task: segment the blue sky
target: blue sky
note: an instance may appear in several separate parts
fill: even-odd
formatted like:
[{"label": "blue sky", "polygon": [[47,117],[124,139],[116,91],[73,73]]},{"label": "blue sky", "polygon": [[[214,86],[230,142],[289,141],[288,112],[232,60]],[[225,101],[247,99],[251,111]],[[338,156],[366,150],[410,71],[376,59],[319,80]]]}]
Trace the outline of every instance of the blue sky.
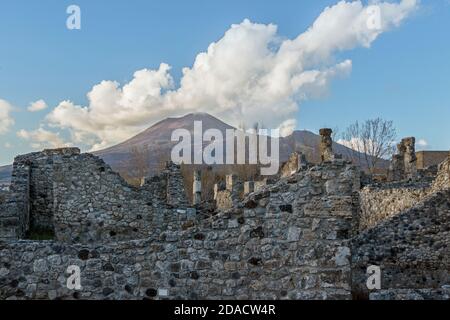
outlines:
[{"label": "blue sky", "polygon": [[[162,61],[172,66],[171,72],[176,84],[180,79],[182,67],[191,67],[198,53],[207,50],[209,44],[220,39],[232,24],[238,24],[247,18],[256,23],[278,25],[278,34],[291,40],[307,29],[327,6],[333,5],[338,1],[259,1],[255,0],[239,1],[130,1],[76,0],[72,1],[50,0],[43,1],[3,0],[0,9],[0,97],[14,107],[10,114],[15,123],[6,133],[0,135],[0,164],[8,164],[15,155],[33,150],[29,141],[19,138],[16,133],[23,129],[29,131],[45,126],[49,130],[61,131],[61,139],[69,139],[69,134],[62,129],[49,126],[44,117],[63,100],[69,100],[83,106],[88,104],[87,93],[102,80],[114,80],[122,84],[132,81],[134,72],[143,68],[158,69]],[[413,135],[417,138],[426,140],[428,149],[450,149],[450,132],[447,127],[450,119],[450,42],[448,34],[450,27],[450,4],[448,0],[429,1],[423,0],[419,9],[398,27],[383,34],[367,48],[358,48],[336,54],[336,60],[352,59],[352,70],[349,76],[333,80],[325,95],[302,102],[296,115],[297,128],[315,131],[324,126],[344,128],[354,121],[380,116],[394,121],[400,137]],[[82,30],[71,30],[66,29],[66,7],[71,4],[78,4],[82,11]],[[26,111],[30,102],[44,99],[49,109],[33,113]]]}]

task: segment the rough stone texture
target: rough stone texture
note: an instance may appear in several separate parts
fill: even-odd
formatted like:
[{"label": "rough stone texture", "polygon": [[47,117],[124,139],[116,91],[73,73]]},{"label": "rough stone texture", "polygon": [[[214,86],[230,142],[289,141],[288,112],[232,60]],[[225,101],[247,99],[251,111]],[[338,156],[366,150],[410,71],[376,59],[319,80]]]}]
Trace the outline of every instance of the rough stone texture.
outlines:
[{"label": "rough stone texture", "polygon": [[170,222],[171,209],[186,208],[187,202],[179,166],[169,163],[160,176],[147,179],[142,188],[135,188],[128,185],[124,180],[99,158],[90,154],[80,154],[79,149],[73,148],[65,148],[20,156],[15,159],[10,196],[1,206],[0,219],[0,236],[4,239],[24,239],[29,229],[36,231],[49,230],[53,232],[56,239],[63,242],[88,243],[114,240],[137,239],[151,236],[154,228],[165,228]]},{"label": "rough stone texture", "polygon": [[446,286],[441,289],[400,289],[382,290],[370,294],[370,300],[450,300],[450,287]]},{"label": "rough stone texture", "polygon": [[389,172],[389,181],[413,180],[417,180],[417,159],[415,149],[415,137],[409,137],[401,140],[401,141],[397,146],[397,154],[393,156]]},{"label": "rough stone texture", "polygon": [[450,188],[450,153],[449,155],[445,161],[441,163],[438,167],[438,172],[436,178],[433,183],[432,186],[432,192],[434,192],[449,188]]},{"label": "rough stone texture", "polygon": [[[196,215],[178,228],[174,226],[165,230],[152,229],[156,235],[147,239],[119,242],[111,241],[106,243],[74,244],[49,241],[45,242],[17,241],[0,243],[0,299],[157,299],[161,298],[204,299],[349,299],[351,273],[349,240],[352,233],[352,218],[355,213],[353,199],[357,169],[341,161],[317,167],[282,180],[248,196],[234,208],[209,217]],[[65,271],[69,265],[79,265],[82,272],[82,290],[77,293],[66,288],[67,275]],[[157,293],[167,291],[168,297],[161,297]],[[127,193],[127,202],[131,199]]]},{"label": "rough stone texture", "polygon": [[382,221],[391,217],[403,211],[412,207],[426,197],[429,193],[430,185],[426,184],[394,183],[395,184],[381,185],[373,185],[365,187],[360,191],[361,214],[360,219],[360,230],[364,230],[371,227],[375,226]]},{"label": "rough stone texture", "polygon": [[[255,190],[243,196],[243,184],[231,176],[215,188],[218,211],[203,203],[193,208],[188,205],[179,167],[169,162],[160,175],[147,178],[139,189],[130,187],[100,159],[90,154],[81,154],[75,149],[59,149],[17,157],[10,192],[0,200],[0,299],[346,299],[370,296],[365,284],[367,279],[366,270],[369,265],[379,265],[382,270],[382,291],[371,293],[370,299],[448,299],[450,238],[450,165],[448,160],[440,165],[438,174],[433,183],[399,183],[370,186],[360,192],[360,170],[341,159],[336,158],[277,180],[269,179],[254,183]],[[54,228],[54,241],[35,241],[21,240],[34,225]],[[67,269],[71,264],[81,267],[82,291],[67,290]]]},{"label": "rough stone texture", "polygon": [[375,184],[364,187],[360,192],[360,203],[361,207],[360,224],[360,229],[363,230],[374,226],[382,221],[391,217],[405,210],[410,208],[424,200],[429,196],[437,192],[450,188],[450,158],[447,158],[444,162],[440,164],[437,174],[433,182],[429,183],[426,178],[420,182],[408,182],[408,181],[384,184]]},{"label": "rough stone texture", "polygon": [[306,169],[308,164],[307,163],[305,155],[302,154],[297,152],[294,152],[290,157],[286,163],[282,166],[281,171],[281,177],[287,177],[292,175],[296,173],[301,170],[305,170]]},{"label": "rough stone texture", "polygon": [[173,163],[169,161],[166,165],[166,169],[162,172],[164,176],[167,181],[167,199],[166,197],[167,204],[173,207],[184,207],[189,206],[188,198],[185,191],[183,179],[181,173],[180,166]]},{"label": "rough stone texture", "polygon": [[215,194],[216,205],[219,210],[225,210],[230,209],[235,206],[236,206],[239,201],[242,197],[244,193],[244,184],[240,181],[236,175],[226,175],[225,188],[220,188],[219,190],[219,185],[217,185],[217,191]]},{"label": "rough stone texture", "polygon": [[404,163],[405,161],[404,169],[405,167],[405,178],[409,180],[413,180],[416,179],[417,171],[417,160],[415,150],[415,139],[414,137],[410,137],[408,138],[404,138],[401,143],[405,146]]},{"label": "rough stone texture", "polygon": [[326,128],[322,128],[324,129],[320,129],[321,140],[320,144],[320,148],[321,158],[322,162],[328,161],[332,161],[334,158],[332,147],[333,142],[331,137],[332,131],[332,129]]},{"label": "rough stone texture", "polygon": [[353,287],[354,293],[360,296],[368,293],[364,284],[366,278],[366,268],[370,265],[380,266],[382,273],[382,289],[437,289],[450,283],[450,189],[434,193],[412,208],[401,213],[363,232],[353,239]]},{"label": "rough stone texture", "polygon": [[0,204],[0,240],[17,240],[25,237],[30,227],[30,164],[28,161],[22,162],[15,161],[13,167],[14,167],[14,171],[12,175],[12,180],[9,193],[7,195]]}]

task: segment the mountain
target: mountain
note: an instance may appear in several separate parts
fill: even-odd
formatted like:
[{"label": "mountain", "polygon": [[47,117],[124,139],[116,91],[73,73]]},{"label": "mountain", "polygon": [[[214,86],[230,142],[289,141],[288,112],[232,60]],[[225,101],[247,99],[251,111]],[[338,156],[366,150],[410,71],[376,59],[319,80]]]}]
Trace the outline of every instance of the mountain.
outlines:
[{"label": "mountain", "polygon": [[203,132],[209,129],[218,129],[225,135],[226,129],[234,129],[233,127],[206,113],[192,113],[179,118],[168,118],[161,121],[135,136],[119,144],[100,151],[94,152],[94,154],[100,157],[117,171],[128,171],[133,154],[132,149],[136,148],[139,150],[149,149],[149,160],[152,171],[159,167],[161,163],[168,160],[172,149],[177,143],[171,141],[172,132],[177,129],[187,129],[193,137],[194,121],[201,121]]},{"label": "mountain", "polygon": [[[208,129],[216,129],[220,130],[225,138],[225,130],[234,128],[213,116],[206,113],[196,113],[177,118],[168,118],[157,123],[141,133],[115,146],[94,153],[102,158],[117,171],[128,171],[130,168],[130,159],[132,159],[132,149],[137,148],[143,150],[147,146],[150,152],[149,159],[152,171],[159,167],[160,163],[169,159],[172,148],[178,142],[171,142],[171,135],[173,130],[182,128],[188,130],[192,135],[194,127],[194,121],[202,121],[204,133]],[[288,137],[280,138],[280,162],[286,161],[293,151],[300,151],[306,155],[308,161],[316,163],[320,161],[320,155],[319,148],[321,137],[311,132],[303,130],[298,130]],[[338,143],[334,143],[333,147],[335,152],[341,154],[347,158],[357,158],[358,153]],[[380,162],[383,167],[387,167],[388,162],[384,160]],[[364,163],[359,164],[364,167]]]},{"label": "mountain", "polygon": [[[149,155],[147,160],[150,164],[150,171],[155,173],[163,162],[169,159],[172,148],[178,142],[172,142],[171,139],[172,132],[176,129],[187,129],[193,136],[194,125],[194,121],[202,121],[203,132],[209,129],[216,129],[220,130],[225,138],[225,130],[234,128],[213,116],[206,113],[193,113],[177,118],[167,118],[155,124],[149,128],[133,137],[123,142],[108,148],[93,153],[100,157],[114,169],[119,172],[129,172],[133,166],[134,157],[133,147],[137,150],[149,150]],[[280,162],[286,161],[292,152],[296,150],[304,153],[310,162],[320,162],[319,146],[321,137],[311,132],[303,130],[298,130],[288,137],[280,138]],[[359,153],[335,142],[333,146],[335,153],[341,153],[344,157],[354,156]],[[9,180],[12,168],[12,166],[0,167],[0,182]],[[381,165],[386,168],[389,161],[381,160]]]}]

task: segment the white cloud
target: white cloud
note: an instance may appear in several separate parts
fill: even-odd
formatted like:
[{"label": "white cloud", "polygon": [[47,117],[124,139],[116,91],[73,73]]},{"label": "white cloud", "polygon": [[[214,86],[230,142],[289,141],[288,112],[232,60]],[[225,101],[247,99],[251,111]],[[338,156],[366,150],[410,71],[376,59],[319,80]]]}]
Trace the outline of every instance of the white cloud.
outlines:
[{"label": "white cloud", "polygon": [[17,132],[17,136],[22,139],[30,142],[31,147],[35,149],[54,148],[58,148],[62,147],[69,146],[69,144],[64,142],[62,138],[58,134],[47,130],[41,127],[39,129],[32,131],[21,130]]},{"label": "white cloud", "polygon": [[43,110],[47,108],[47,105],[45,101],[41,99],[41,100],[36,101],[31,103],[30,104],[28,107],[28,111],[33,112],[37,112]]},{"label": "white cloud", "polygon": [[207,51],[198,54],[192,68],[184,68],[180,85],[176,87],[170,73],[170,66],[163,63],[158,70],[143,69],[136,72],[132,80],[123,86],[113,81],[104,81],[94,86],[87,96],[90,104],[84,106],[68,101],[63,101],[46,117],[51,125],[70,130],[75,143],[85,143],[96,149],[120,142],[164,117],[180,115],[190,112],[208,112],[234,125],[244,122],[249,126],[257,121],[271,128],[281,127],[285,132],[291,130],[300,104],[304,100],[318,97],[325,94],[332,78],[349,75],[353,66],[351,60],[337,61],[335,53],[359,47],[369,47],[380,34],[400,24],[419,5],[417,0],[403,0],[399,3],[377,2],[380,14],[380,28],[370,28],[367,23],[371,16],[370,10],[359,1],[341,1],[337,4],[324,10],[309,29],[294,39],[284,39],[278,35],[276,26],[253,23],[248,20],[232,26],[219,41],[210,44]]},{"label": "white cloud", "polygon": [[0,99],[0,134],[3,134],[9,131],[10,127],[14,124],[14,121],[10,114],[11,110],[12,111],[13,107],[10,103],[5,100]]},{"label": "white cloud", "polygon": [[282,137],[286,137],[292,134],[296,127],[297,123],[298,122],[294,119],[290,119],[285,121],[279,126],[280,136]]},{"label": "white cloud", "polygon": [[420,139],[416,142],[418,149],[424,149],[428,148],[429,144],[428,144],[427,140],[423,139]]},{"label": "white cloud", "polygon": [[4,145],[4,147],[8,149],[12,147],[12,145],[8,142],[7,141]]}]

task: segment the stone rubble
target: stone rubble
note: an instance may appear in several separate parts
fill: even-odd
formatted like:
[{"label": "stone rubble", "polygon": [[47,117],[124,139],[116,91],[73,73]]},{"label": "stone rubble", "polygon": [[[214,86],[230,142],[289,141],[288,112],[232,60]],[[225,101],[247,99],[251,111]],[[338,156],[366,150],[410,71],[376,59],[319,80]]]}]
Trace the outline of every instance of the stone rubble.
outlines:
[{"label": "stone rubble", "polygon": [[[441,165],[433,182],[417,180],[420,176],[413,168],[414,138],[402,139],[401,153],[393,158],[390,183],[369,185],[361,189],[361,174],[359,169],[332,152],[331,129],[322,129],[321,165],[307,164],[301,154],[296,153],[282,166],[280,177],[244,182],[232,175],[214,186],[214,203],[201,202],[201,172],[194,172],[193,203],[189,203],[179,166],[169,162],[159,175],[146,178],[139,188],[130,186],[102,160],[92,154],[81,154],[78,148],[56,149],[20,156],[15,159],[10,191],[0,194],[0,299],[226,299],[388,299],[449,299],[450,249],[450,157]],[[369,292],[365,284],[367,279],[366,268],[371,265],[381,266],[382,273],[382,290]],[[74,265],[80,267],[82,290],[72,290],[67,287],[67,268]],[[33,235],[43,233],[51,237],[47,241],[32,240]]]}]

